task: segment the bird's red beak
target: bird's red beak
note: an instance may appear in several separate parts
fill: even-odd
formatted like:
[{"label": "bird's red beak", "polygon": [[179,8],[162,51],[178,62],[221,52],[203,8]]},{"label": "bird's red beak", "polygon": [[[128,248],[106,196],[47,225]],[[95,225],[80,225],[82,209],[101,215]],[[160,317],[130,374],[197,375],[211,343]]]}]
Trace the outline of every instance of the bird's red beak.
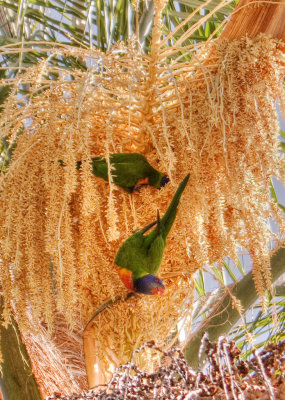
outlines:
[{"label": "bird's red beak", "polygon": [[164,293],[165,289],[166,288],[160,287],[155,287],[157,288],[153,289],[153,294],[156,295],[156,294],[161,295]]}]

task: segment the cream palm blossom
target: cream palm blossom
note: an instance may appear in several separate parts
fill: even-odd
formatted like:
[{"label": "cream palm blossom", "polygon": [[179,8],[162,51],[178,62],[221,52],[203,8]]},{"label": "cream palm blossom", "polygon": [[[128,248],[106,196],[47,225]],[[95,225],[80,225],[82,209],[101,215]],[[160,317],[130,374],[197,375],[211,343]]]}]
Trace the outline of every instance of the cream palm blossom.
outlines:
[{"label": "cream palm blossom", "polygon": [[[278,119],[275,106],[277,97],[284,110],[284,93],[282,83],[285,59],[281,42],[262,35],[252,39],[209,41],[198,50],[188,48],[193,54],[191,63],[168,62],[169,55],[174,56],[179,48],[165,49],[161,40],[159,12],[165,2],[156,1],[156,15],[151,54],[145,54],[133,43],[117,45],[106,54],[99,51],[59,46],[50,51],[49,57],[14,80],[12,92],[5,104],[1,119],[1,135],[17,142],[9,170],[2,178],[0,211],[1,263],[1,284],[5,298],[5,316],[7,321],[12,307],[16,311],[19,325],[23,332],[29,328],[28,309],[37,318],[43,319],[52,332],[56,310],[63,314],[71,329],[79,319],[83,326],[102,304],[118,295],[124,298],[126,291],[115,271],[113,261],[119,246],[134,230],[154,221],[157,209],[163,214],[179,183],[188,172],[192,176],[182,197],[176,221],[169,235],[160,274],[168,289],[163,296],[133,298],[119,302],[102,312],[94,322],[92,336],[95,354],[105,368],[127,361],[133,349],[154,336],[161,345],[193,298],[193,273],[202,266],[213,263],[221,264],[226,256],[236,259],[238,247],[242,246],[249,250],[252,258],[256,290],[263,300],[266,287],[271,289],[270,254],[267,244],[274,237],[267,220],[274,217],[284,233],[282,215],[268,194],[271,175],[284,179],[282,160],[278,150]],[[132,151],[143,153],[154,167],[168,174],[172,182],[160,191],[147,187],[131,196],[119,188],[92,175],[90,160],[93,156]],[[62,56],[79,57],[91,67],[86,72],[54,68],[51,61]],[[24,83],[29,83],[29,94],[21,102],[17,89]],[[52,82],[45,77],[52,72],[58,74],[58,79]],[[79,159],[82,163],[80,171],[75,168]]]}]

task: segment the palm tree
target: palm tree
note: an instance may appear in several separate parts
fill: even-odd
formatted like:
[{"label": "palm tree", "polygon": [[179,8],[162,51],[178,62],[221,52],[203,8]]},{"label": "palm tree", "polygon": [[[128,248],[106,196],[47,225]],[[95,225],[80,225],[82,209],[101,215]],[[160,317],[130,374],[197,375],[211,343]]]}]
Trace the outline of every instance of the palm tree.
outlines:
[{"label": "palm tree", "polygon": [[[4,67],[0,72],[2,78],[9,79],[22,72],[27,68],[34,65],[44,57],[48,57],[44,48],[52,48],[55,42],[83,48],[96,48],[107,52],[116,41],[127,40],[136,35],[145,52],[150,51],[151,31],[154,9],[153,1],[130,1],[126,0],[90,1],[66,0],[38,1],[20,0],[16,3],[12,0],[0,1],[0,44],[4,50],[10,43],[19,48],[19,52],[1,52],[1,63]],[[187,360],[197,367],[198,361],[198,343],[201,337],[201,333],[209,325],[218,324],[214,317],[225,309],[230,297],[227,291],[229,287],[242,302],[244,309],[248,311],[253,305],[257,296],[243,298],[243,293],[254,293],[251,272],[246,271],[240,266],[241,274],[238,279],[238,273],[230,263],[224,263],[224,276],[214,267],[215,278],[220,282],[223,292],[223,302],[217,303],[217,298],[221,298],[221,291],[210,293],[205,290],[205,282],[203,272],[199,272],[196,281],[197,303],[207,305],[194,315],[198,325],[196,339],[190,340],[186,347]],[[235,6],[236,1],[228,2],[218,9],[219,1],[184,0],[180,2],[176,1],[168,1],[163,13],[163,33],[165,37],[199,7],[199,11],[178,31],[168,41],[169,46],[173,45],[176,41],[206,15],[210,15],[203,24],[198,24],[196,30],[183,42],[183,46],[207,40],[211,35],[218,36],[219,32],[218,27],[231,12]],[[227,309],[229,325],[221,329],[211,329],[211,339],[215,339],[219,334],[230,333],[240,341],[240,347],[244,346],[245,329],[241,332],[232,328],[241,316],[236,311]],[[264,315],[258,307],[257,316],[246,330],[260,334],[273,324],[270,313]],[[284,249],[280,249],[272,259],[273,276],[276,281],[284,269]],[[87,65],[78,58],[67,56],[59,62],[68,70],[75,68],[86,71]],[[2,379],[3,394],[10,400],[25,398],[26,394],[10,386]],[[10,155],[4,138],[2,142],[1,155],[5,163],[9,164]],[[3,102],[9,94],[9,86],[0,88],[0,101]],[[284,305],[280,302],[277,309],[280,320],[284,321]],[[231,276],[235,283],[234,290],[225,280],[226,273]],[[189,61],[190,57],[181,47],[181,60]],[[21,52],[20,49],[27,46],[35,48],[33,52]],[[32,372],[23,368],[21,374],[24,378]],[[29,396],[30,400],[40,398],[35,388],[35,393]],[[53,74],[49,79],[57,79],[57,75]],[[260,345],[264,344],[267,339],[262,338]],[[3,356],[8,359],[8,355],[3,352]],[[7,332],[2,328],[3,333]],[[28,89],[23,87],[23,91]]]}]

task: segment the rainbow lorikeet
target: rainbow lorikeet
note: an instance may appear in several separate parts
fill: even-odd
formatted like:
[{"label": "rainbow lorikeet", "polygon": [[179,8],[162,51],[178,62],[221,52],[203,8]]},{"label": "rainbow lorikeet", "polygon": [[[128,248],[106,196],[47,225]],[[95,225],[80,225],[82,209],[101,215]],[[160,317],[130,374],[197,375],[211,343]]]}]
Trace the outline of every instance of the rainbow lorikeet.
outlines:
[{"label": "rainbow lorikeet", "polygon": [[[158,211],[157,216],[157,220],[148,225],[141,230],[133,234],[122,244],[117,253],[115,259],[115,266],[120,278],[128,290],[136,293],[151,294],[162,294],[166,288],[163,283],[156,275],[161,264],[166,243],[166,239],[175,219],[180,198],[190,177],[189,173],[181,183],[176,192],[164,216],[160,219]],[[143,235],[152,227],[156,224],[156,228],[147,235]]]},{"label": "rainbow lorikeet", "polygon": [[[144,185],[149,185],[159,189],[169,182],[169,178],[164,174],[158,171],[152,167],[144,156],[138,153],[115,153],[110,155],[111,172],[114,183],[130,193]],[[91,162],[93,174],[108,181],[108,167],[105,157],[93,157]],[[76,166],[80,168],[81,162],[78,162]]]}]

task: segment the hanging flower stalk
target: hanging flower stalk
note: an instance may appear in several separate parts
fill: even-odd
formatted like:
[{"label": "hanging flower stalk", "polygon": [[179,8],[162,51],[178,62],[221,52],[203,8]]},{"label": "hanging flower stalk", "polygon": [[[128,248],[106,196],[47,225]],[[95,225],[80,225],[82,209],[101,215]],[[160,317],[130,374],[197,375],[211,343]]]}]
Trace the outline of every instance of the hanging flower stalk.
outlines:
[{"label": "hanging flower stalk", "polygon": [[[225,38],[207,43],[198,50],[189,49],[193,54],[191,63],[176,60],[180,45],[192,32],[187,32],[171,49],[164,46],[171,35],[161,40],[160,15],[165,2],[156,1],[152,50],[149,55],[142,53],[132,42],[127,45],[118,45],[107,53],[58,46],[47,59],[13,80],[14,90],[5,103],[1,119],[1,134],[17,144],[7,173],[3,175],[0,208],[1,266],[1,284],[5,298],[5,316],[7,322],[13,305],[22,332],[27,331],[30,325],[27,311],[31,309],[34,319],[43,319],[51,333],[56,309],[64,316],[70,328],[75,328],[75,319],[86,325],[95,311],[107,301],[120,296],[123,300],[127,293],[114,268],[114,258],[119,247],[134,230],[154,221],[158,208],[163,215],[180,181],[190,172],[190,181],[183,195],[176,219],[168,238],[160,274],[167,288],[163,296],[135,297],[117,302],[96,317],[88,335],[91,365],[108,374],[114,366],[127,361],[134,348],[154,337],[161,346],[193,298],[193,273],[201,266],[214,263],[221,264],[226,256],[237,260],[239,246],[248,249],[252,258],[256,289],[263,302],[265,289],[271,287],[268,243],[275,237],[267,223],[270,217],[279,223],[280,232],[285,232],[281,213],[269,196],[270,176],[284,179],[282,160],[278,150],[278,119],[275,106],[277,97],[284,110],[284,93],[282,85],[284,70],[284,43],[264,35],[230,41]],[[121,152],[138,152],[144,155],[152,166],[170,177],[172,182],[160,191],[149,186],[132,195],[115,185],[112,179],[109,155]],[[52,83],[45,76],[55,71],[51,62],[53,58],[70,55],[80,57],[91,65],[87,72],[56,69],[59,78]],[[90,160],[98,155],[106,157],[108,163],[109,183],[93,175]],[[17,88],[24,83],[29,84],[29,94],[20,102]]]}]

